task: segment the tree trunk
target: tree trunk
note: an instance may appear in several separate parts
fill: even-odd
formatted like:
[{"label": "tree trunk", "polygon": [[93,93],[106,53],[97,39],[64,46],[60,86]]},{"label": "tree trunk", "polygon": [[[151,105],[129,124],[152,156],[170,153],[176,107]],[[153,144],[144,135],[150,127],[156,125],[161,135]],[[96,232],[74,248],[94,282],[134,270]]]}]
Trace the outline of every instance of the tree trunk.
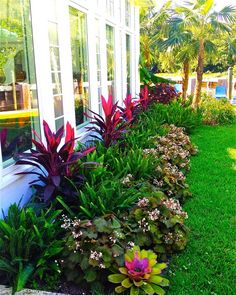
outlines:
[{"label": "tree trunk", "polygon": [[187,98],[187,94],[189,79],[190,66],[190,62],[189,59],[187,59],[184,61],[183,68],[183,75],[182,94],[183,102],[185,102]]},{"label": "tree trunk", "polygon": [[192,106],[192,107],[196,109],[198,107],[201,100],[201,92],[203,76],[204,64],[204,40],[200,40],[200,44],[198,56],[197,74],[197,78],[195,90]]}]

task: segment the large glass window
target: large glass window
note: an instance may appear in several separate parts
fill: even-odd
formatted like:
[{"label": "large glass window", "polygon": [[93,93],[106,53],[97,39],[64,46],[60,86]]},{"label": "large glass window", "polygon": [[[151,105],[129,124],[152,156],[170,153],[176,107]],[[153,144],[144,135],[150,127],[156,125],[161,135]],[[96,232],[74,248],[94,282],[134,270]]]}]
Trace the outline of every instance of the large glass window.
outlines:
[{"label": "large glass window", "polygon": [[131,25],[131,3],[130,5],[129,0],[125,0],[125,23],[127,27],[130,27]]},{"label": "large glass window", "polygon": [[88,56],[87,33],[87,25],[86,14],[77,10],[77,9],[71,7],[69,8],[70,16],[70,26],[71,44],[72,56],[73,78],[74,94],[75,106],[75,110],[76,124],[77,126],[83,123],[88,120],[84,114],[87,110],[89,105],[89,86],[88,71],[89,67],[88,62]]},{"label": "large glass window", "polygon": [[54,114],[55,118],[56,130],[57,130],[64,125],[64,116],[63,101],[62,88],[61,77],[60,54],[59,42],[58,31],[58,26],[57,13],[56,0],[50,0],[48,3],[49,14],[49,18],[48,27],[49,33],[50,55],[51,70],[52,84],[53,95],[54,107]]},{"label": "large glass window", "polygon": [[114,91],[115,93],[114,85],[115,65],[114,46],[114,29],[112,26],[106,25],[106,32],[107,56],[107,76],[108,90],[108,94],[113,96],[114,99]]},{"label": "large glass window", "polygon": [[114,15],[114,0],[106,0],[106,11],[108,16],[113,17]]},{"label": "large glass window", "polygon": [[99,19],[97,19],[95,20],[96,24],[96,54],[97,72],[97,84],[98,98],[99,112],[100,116],[102,114],[101,101],[102,88],[101,81],[101,54],[100,41],[101,43],[100,34],[100,28]]},{"label": "large glass window", "polygon": [[0,130],[1,152],[0,158],[2,158],[3,168],[9,165],[13,162],[12,158],[15,153],[24,151],[32,147],[31,141],[32,139],[32,129],[39,133],[39,115],[37,97],[37,91],[35,73],[33,45],[32,42],[32,34],[30,10],[30,5],[29,0],[1,0],[0,7]]},{"label": "large glass window", "polygon": [[126,76],[127,94],[131,94],[131,56],[130,58],[131,50],[131,40],[130,35],[126,34]]}]

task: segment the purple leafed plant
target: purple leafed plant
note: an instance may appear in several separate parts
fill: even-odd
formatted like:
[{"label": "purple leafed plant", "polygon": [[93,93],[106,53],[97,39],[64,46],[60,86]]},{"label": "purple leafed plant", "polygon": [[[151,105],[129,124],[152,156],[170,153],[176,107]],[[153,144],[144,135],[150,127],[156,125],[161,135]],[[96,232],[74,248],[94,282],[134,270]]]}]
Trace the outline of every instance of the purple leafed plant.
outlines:
[{"label": "purple leafed plant", "polygon": [[46,141],[46,146],[34,130],[33,133],[38,140],[32,139],[32,143],[36,146],[29,151],[18,155],[18,159],[15,165],[30,165],[39,169],[36,171],[30,171],[18,173],[19,174],[33,174],[38,176],[38,178],[30,183],[31,185],[41,181],[44,184],[43,189],[43,198],[45,202],[52,198],[52,197],[56,192],[60,192],[63,181],[67,178],[73,179],[75,177],[80,181],[75,184],[77,185],[81,185],[83,178],[78,172],[79,165],[75,165],[79,160],[95,149],[95,147],[91,147],[79,152],[74,152],[75,139],[74,134],[74,130],[67,121],[66,128],[65,141],[64,145],[60,146],[64,133],[64,127],[62,127],[55,133],[51,131],[46,121],[43,121],[43,128]]},{"label": "purple leafed plant", "polygon": [[109,96],[108,100],[107,102],[103,96],[101,96],[102,106],[104,114],[104,118],[100,115],[90,110],[90,112],[94,115],[92,116],[85,114],[85,115],[91,119],[92,119],[91,123],[93,126],[86,128],[91,131],[96,131],[94,132],[98,135],[92,135],[93,137],[99,139],[100,141],[102,137],[105,147],[109,147],[112,143],[116,143],[117,141],[126,130],[126,128],[128,124],[124,122],[121,116],[121,113],[117,106],[118,102],[114,103],[113,102],[112,96]]},{"label": "purple leafed plant", "polygon": [[175,99],[179,97],[179,96],[174,87],[168,84],[163,83],[159,83],[154,86],[150,88],[150,97],[151,101],[155,102],[159,102],[164,104],[168,104]]}]

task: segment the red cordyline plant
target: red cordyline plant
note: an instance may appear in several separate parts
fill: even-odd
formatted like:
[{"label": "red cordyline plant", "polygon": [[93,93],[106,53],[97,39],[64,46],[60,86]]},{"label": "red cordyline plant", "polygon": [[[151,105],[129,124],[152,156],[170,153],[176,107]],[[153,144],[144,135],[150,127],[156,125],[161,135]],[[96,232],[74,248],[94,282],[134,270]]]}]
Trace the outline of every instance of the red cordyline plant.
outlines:
[{"label": "red cordyline plant", "polygon": [[137,104],[137,102],[133,100],[131,94],[128,94],[125,99],[126,100],[123,100],[125,108],[119,107],[122,113],[122,117],[123,117],[125,121],[131,123],[134,119],[134,115]]},{"label": "red cordyline plant", "polygon": [[15,165],[29,165],[38,168],[38,171],[30,171],[18,173],[19,174],[31,174],[36,175],[39,177],[30,183],[31,185],[41,181],[44,184],[43,189],[43,196],[44,201],[48,201],[52,197],[54,193],[60,191],[62,183],[65,178],[72,178],[75,176],[80,183],[76,183],[77,185],[82,183],[83,176],[77,175],[78,166],[75,165],[77,161],[95,149],[95,147],[91,147],[79,152],[74,152],[75,139],[74,134],[74,130],[68,121],[66,125],[65,142],[59,149],[64,133],[64,127],[62,127],[55,133],[51,131],[46,121],[43,121],[43,128],[46,141],[46,146],[42,141],[35,131],[33,129],[33,133],[38,140],[32,139],[32,143],[36,146],[29,151],[18,155],[18,159]]},{"label": "red cordyline plant", "polygon": [[148,87],[146,84],[141,90],[140,94],[139,95],[140,98],[138,102],[144,112],[145,111],[149,108],[148,107],[151,102],[150,97],[149,99],[149,94]]},{"label": "red cordyline plant", "polygon": [[106,102],[105,98],[101,95],[102,106],[104,114],[104,118],[100,115],[90,110],[90,112],[95,116],[91,116],[87,114],[85,114],[87,117],[92,119],[91,123],[94,126],[86,128],[91,131],[95,131],[97,134],[101,136],[101,139],[99,136],[95,135],[91,135],[91,136],[100,140],[102,139],[104,143],[105,147],[109,147],[112,143],[116,143],[117,141],[126,130],[127,125],[123,120],[121,116],[121,113],[117,106],[118,102],[114,103],[113,104],[113,99],[111,94]]}]

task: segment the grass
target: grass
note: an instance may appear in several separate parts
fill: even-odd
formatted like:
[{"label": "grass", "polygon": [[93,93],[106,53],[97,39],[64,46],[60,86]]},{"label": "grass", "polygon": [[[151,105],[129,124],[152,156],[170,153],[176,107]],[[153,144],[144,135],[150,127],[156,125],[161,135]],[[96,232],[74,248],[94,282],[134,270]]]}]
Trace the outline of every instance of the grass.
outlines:
[{"label": "grass", "polygon": [[187,224],[190,229],[189,240],[187,248],[184,252],[176,256],[172,259],[169,278],[172,283],[167,295],[197,295],[201,294],[208,295],[231,295],[236,294],[236,125],[232,126],[221,126],[217,127],[203,126],[192,136],[192,141],[197,144],[199,148],[199,155],[191,159],[191,171],[188,177],[188,182],[193,193],[193,197],[187,201],[184,207],[188,213],[189,217]]}]

